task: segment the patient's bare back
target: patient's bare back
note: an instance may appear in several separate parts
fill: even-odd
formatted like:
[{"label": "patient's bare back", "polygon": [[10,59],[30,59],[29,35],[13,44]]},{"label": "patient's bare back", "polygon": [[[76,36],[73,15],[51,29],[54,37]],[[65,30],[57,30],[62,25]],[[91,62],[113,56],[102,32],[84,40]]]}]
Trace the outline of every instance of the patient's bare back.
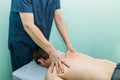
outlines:
[{"label": "patient's bare back", "polygon": [[104,60],[93,58],[83,54],[79,53],[72,53],[71,55],[66,57],[65,60],[70,66],[70,68],[66,68],[68,67],[64,66],[64,71],[65,69],[64,73],[57,74],[55,70],[54,73],[50,73],[50,72],[49,68],[48,71],[49,75],[53,75],[59,77],[64,80],[110,80],[112,74],[116,65],[116,64],[110,61]]}]

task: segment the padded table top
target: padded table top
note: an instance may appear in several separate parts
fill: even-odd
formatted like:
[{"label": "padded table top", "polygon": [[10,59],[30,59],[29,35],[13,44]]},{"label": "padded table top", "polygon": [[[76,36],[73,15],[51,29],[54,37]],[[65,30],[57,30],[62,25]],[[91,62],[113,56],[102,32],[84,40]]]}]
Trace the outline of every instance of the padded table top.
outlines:
[{"label": "padded table top", "polygon": [[42,67],[34,62],[35,61],[31,61],[31,62],[22,67],[14,72],[13,72],[12,76],[13,74],[13,80],[45,80],[45,76],[47,69],[43,67]]}]

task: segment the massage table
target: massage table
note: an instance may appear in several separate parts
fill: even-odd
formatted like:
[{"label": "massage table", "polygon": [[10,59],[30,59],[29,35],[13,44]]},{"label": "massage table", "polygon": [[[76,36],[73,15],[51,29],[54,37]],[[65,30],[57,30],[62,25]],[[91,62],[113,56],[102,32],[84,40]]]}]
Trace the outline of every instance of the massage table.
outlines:
[{"label": "massage table", "polygon": [[[20,68],[12,73],[13,80],[45,80],[45,77],[47,69],[43,67],[42,67],[39,65],[34,62],[36,61],[31,61],[31,62]],[[65,54],[63,53],[59,51],[60,53],[61,54]]]}]

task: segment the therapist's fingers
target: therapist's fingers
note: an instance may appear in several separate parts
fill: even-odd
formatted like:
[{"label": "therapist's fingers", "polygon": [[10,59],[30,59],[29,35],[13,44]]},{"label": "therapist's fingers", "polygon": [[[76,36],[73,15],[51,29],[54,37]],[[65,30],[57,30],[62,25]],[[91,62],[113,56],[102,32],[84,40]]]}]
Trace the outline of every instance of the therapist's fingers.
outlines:
[{"label": "therapist's fingers", "polygon": [[58,60],[55,64],[57,73],[58,75],[60,73],[59,62]]},{"label": "therapist's fingers", "polygon": [[70,66],[68,63],[63,60],[61,60],[61,63],[65,65],[65,66],[69,68]]},{"label": "therapist's fingers", "polygon": [[60,60],[59,62],[59,66],[60,72],[64,73],[64,69],[62,64]]},{"label": "therapist's fingers", "polygon": [[54,62],[52,62],[51,65],[51,73],[53,73],[55,66]]},{"label": "therapist's fingers", "polygon": [[64,71],[64,70],[61,60],[59,60],[58,62],[57,60],[55,67],[56,65],[56,68],[57,74],[63,73]]}]

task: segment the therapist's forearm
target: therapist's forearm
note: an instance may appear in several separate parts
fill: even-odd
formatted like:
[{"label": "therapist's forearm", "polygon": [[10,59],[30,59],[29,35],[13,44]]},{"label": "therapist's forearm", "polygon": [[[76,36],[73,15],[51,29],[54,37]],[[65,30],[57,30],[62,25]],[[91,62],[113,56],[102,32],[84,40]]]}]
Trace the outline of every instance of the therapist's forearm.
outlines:
[{"label": "therapist's forearm", "polygon": [[57,11],[59,12],[56,12],[55,18],[55,22],[57,26],[57,28],[62,37],[64,41],[67,46],[71,46],[68,35],[66,24],[62,16],[61,11]]},{"label": "therapist's forearm", "polygon": [[44,36],[41,31],[34,23],[34,17],[33,13],[20,13],[21,21],[22,19],[23,26],[25,30],[35,43],[40,47],[45,50],[48,54],[55,53],[56,53],[56,50],[55,49],[48,41]]},{"label": "therapist's forearm", "polygon": [[26,24],[24,28],[25,30],[36,44],[47,52],[48,54],[55,53],[56,50],[55,49],[48,41],[44,36],[41,31],[40,31],[36,25],[32,24],[27,26]]}]

